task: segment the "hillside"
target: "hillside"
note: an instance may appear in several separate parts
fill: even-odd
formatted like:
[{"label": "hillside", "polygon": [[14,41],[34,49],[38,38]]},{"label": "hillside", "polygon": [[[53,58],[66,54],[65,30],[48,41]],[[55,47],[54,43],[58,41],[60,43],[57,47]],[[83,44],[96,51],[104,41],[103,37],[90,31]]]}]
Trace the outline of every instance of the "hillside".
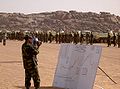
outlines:
[{"label": "hillside", "polygon": [[76,31],[80,30],[80,31],[84,30],[88,30],[98,32],[107,32],[109,30],[118,31],[120,28],[120,16],[117,16],[113,14],[111,14],[107,12],[100,12],[99,14],[91,12],[81,12],[71,11],[67,12],[63,11],[55,11],[57,12],[53,12],[37,13],[30,14],[16,13],[0,13],[0,30],[4,29],[11,30],[42,30],[46,31],[49,30],[53,30],[58,31],[63,30],[68,32],[69,31]]}]

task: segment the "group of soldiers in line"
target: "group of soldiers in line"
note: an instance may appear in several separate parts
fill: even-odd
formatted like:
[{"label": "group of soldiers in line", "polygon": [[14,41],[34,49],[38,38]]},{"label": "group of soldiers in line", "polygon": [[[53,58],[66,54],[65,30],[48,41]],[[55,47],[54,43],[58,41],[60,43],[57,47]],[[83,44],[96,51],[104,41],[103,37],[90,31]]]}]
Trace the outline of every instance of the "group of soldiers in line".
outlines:
[{"label": "group of soldiers in line", "polygon": [[108,46],[106,47],[110,47],[112,43],[114,47],[117,46],[118,43],[118,48],[120,48],[120,35],[119,31],[116,35],[114,32],[112,37],[109,32],[108,35],[107,40]]},{"label": "group of soldiers in line", "polygon": [[[80,33],[77,32],[73,32],[75,33],[57,33],[54,35],[52,35],[52,33],[47,34],[49,35],[45,34],[45,39],[43,35],[43,38],[40,37],[40,40],[41,38],[43,42],[50,42],[51,43],[52,41],[56,41],[55,42],[60,44],[61,43],[70,43],[79,44],[77,43],[83,44],[84,43],[89,44],[89,42],[92,46],[93,42],[93,38],[94,40],[93,35],[92,33],[81,34],[83,33],[78,34]],[[39,39],[39,36],[38,37]]]},{"label": "group of soldiers in line", "polygon": [[51,33],[53,32],[46,33],[48,32],[38,32],[40,33],[32,32],[27,33],[19,32],[10,32],[12,33],[7,33],[7,39],[14,40],[21,40],[21,42],[24,38],[24,35],[27,34],[31,34],[36,37],[41,41],[44,43],[49,43],[47,42],[52,43],[54,41],[57,43],[75,43],[75,44],[79,43],[83,44],[84,40],[86,43],[87,44],[93,44],[93,36],[92,32],[90,33],[82,34],[82,32],[80,33],[76,32],[72,33],[73,32],[67,33],[62,33],[58,32],[58,34],[56,31],[56,34]]},{"label": "group of soldiers in line", "polygon": [[26,33],[25,34],[21,32],[15,32],[17,33],[13,32],[12,33],[8,33],[7,35],[7,39],[14,40],[21,40],[21,41],[24,39],[24,35],[27,34],[31,34],[40,40],[41,42],[46,43],[53,43],[51,42],[60,43],[58,44],[63,43],[70,43],[79,44],[77,43],[83,44],[83,43],[87,44],[91,44],[92,45],[94,40],[94,36],[93,36],[92,32],[88,32],[84,34],[81,32],[82,33],[75,32],[71,32],[67,33],[63,32],[62,33],[58,32],[57,34],[57,31],[54,35],[52,32],[46,33],[48,32],[42,32],[38,33],[34,32]]},{"label": "group of soldiers in line", "polygon": [[[77,32],[71,32],[67,33],[63,32],[57,32],[53,34],[52,32],[37,32],[39,33],[33,32],[26,33],[22,32],[14,32],[14,31],[10,33],[5,33],[7,34],[6,37],[4,32],[3,36],[4,34],[3,38],[4,36],[5,40],[3,40],[3,43],[7,44],[6,43],[6,39],[14,40],[21,40],[21,42],[24,38],[25,34],[31,34],[35,37],[39,39],[41,42],[46,43],[53,43],[51,42],[60,43],[58,44],[63,43],[70,43],[79,44],[77,43],[84,44],[88,44],[92,45],[92,44],[97,42],[95,37],[92,32],[84,32],[86,33],[79,32],[81,33]],[[120,33],[117,34],[117,36],[114,32],[112,37],[110,33],[108,33],[108,37],[106,38],[107,40],[108,47],[110,47],[112,43],[113,45],[114,43],[114,47],[117,46],[117,43],[119,48],[120,46]],[[1,37],[1,33],[0,35]]]}]

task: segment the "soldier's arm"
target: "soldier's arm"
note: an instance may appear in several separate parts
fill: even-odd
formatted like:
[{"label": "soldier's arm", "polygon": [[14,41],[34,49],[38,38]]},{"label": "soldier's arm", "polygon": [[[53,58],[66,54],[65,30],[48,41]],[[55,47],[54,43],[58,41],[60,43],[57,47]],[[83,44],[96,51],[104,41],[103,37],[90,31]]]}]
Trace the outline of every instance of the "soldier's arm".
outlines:
[{"label": "soldier's arm", "polygon": [[37,55],[39,53],[39,49],[38,48],[31,45],[31,48],[32,54]]}]

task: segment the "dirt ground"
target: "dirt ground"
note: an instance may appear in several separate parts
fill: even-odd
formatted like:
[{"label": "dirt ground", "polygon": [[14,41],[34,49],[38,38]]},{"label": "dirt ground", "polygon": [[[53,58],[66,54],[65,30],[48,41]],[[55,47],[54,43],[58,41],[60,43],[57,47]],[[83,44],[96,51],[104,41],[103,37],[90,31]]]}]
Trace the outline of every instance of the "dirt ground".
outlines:
[{"label": "dirt ground", "polygon": [[[7,40],[7,45],[5,46],[2,45],[2,43],[0,43],[0,89],[25,89],[24,86],[24,71],[22,62],[21,51],[21,46],[23,42],[24,41],[11,41]],[[117,84],[113,83],[98,67],[95,83],[93,89],[120,89],[120,48],[114,47],[112,46],[108,48],[107,45],[108,44],[98,44],[96,45],[101,45],[103,49],[99,65],[99,67],[103,69]],[[56,89],[58,88],[53,88],[52,85],[53,80],[56,67],[58,59],[58,55],[60,47],[60,45],[58,44],[53,43],[49,44],[50,43],[45,43],[43,44],[42,44],[39,50],[40,52],[38,56],[39,64],[39,72],[41,80],[41,89]],[[32,87],[33,85],[33,80],[32,82]],[[30,89],[34,89],[33,87]]]}]

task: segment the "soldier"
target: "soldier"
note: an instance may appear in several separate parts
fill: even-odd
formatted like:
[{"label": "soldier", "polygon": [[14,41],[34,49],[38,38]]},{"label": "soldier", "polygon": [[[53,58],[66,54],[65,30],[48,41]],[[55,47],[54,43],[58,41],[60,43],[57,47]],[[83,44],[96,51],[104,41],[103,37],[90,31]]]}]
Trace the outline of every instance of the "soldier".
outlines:
[{"label": "soldier", "polygon": [[108,34],[107,40],[108,46],[107,47],[111,46],[111,37],[109,33]]},{"label": "soldier", "polygon": [[86,33],[86,40],[85,38],[86,42],[87,46],[89,43],[89,37],[90,39],[89,33]]},{"label": "soldier", "polygon": [[70,41],[71,44],[73,40],[73,36],[71,32],[70,32],[68,36]]},{"label": "soldier", "polygon": [[52,40],[53,36],[51,32],[50,31],[48,37],[49,43],[51,43],[53,39]]},{"label": "soldier", "polygon": [[59,44],[62,43],[62,35],[59,31],[58,39],[59,37]]},{"label": "soldier", "polygon": [[0,31],[0,42],[2,42],[2,33]]},{"label": "soldier", "polygon": [[73,41],[74,44],[77,44],[78,42],[78,37],[79,39],[78,33],[74,32]]},{"label": "soldier", "polygon": [[56,31],[55,40],[57,44],[59,40],[58,36],[59,37],[58,33]]},{"label": "soldier", "polygon": [[116,36],[114,32],[113,34],[113,40],[114,48],[116,45]]},{"label": "soldier", "polygon": [[84,36],[81,31],[80,39],[80,43],[83,44],[84,38]]},{"label": "soldier", "polygon": [[29,36],[27,35],[23,38],[25,39],[25,43],[23,43],[22,48],[22,54],[23,60],[23,64],[25,71],[25,85],[26,89],[30,89],[31,84],[30,80],[31,82],[31,78],[33,78],[34,84],[35,89],[40,89],[40,79],[38,71],[38,69],[37,64],[38,66],[37,62],[37,58],[36,55],[40,52],[38,51],[40,44],[41,46],[40,42],[38,45],[37,43],[37,47],[33,46],[32,43],[32,36]]},{"label": "soldier", "polygon": [[3,45],[5,46],[6,45],[7,33],[4,33],[3,40]]},{"label": "soldier", "polygon": [[93,35],[91,31],[90,38],[90,45],[93,45]]},{"label": "soldier", "polygon": [[118,31],[118,48],[120,48],[120,33]]}]

